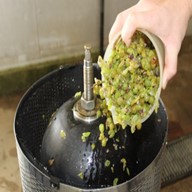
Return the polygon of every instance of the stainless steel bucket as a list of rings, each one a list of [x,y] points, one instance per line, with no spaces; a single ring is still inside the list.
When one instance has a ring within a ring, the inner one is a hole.
[[[163,167],[163,163],[167,133],[167,116],[165,108],[162,101],[160,101],[160,106],[157,114],[152,114],[148,121],[148,125],[151,125],[149,129],[155,132],[152,140],[146,135],[141,139],[139,148],[135,149],[135,154],[140,153],[141,161],[141,166],[138,165],[137,174],[133,176],[130,180],[112,187],[93,188],[87,189],[72,186],[62,182],[60,179],[52,175],[40,161],[40,154],[42,139],[52,114],[58,108],[66,101],[72,97],[77,91],[83,91],[83,83],[82,64],[77,64],[75,65],[66,65],[57,70],[56,70],[37,81],[26,93],[21,100],[18,106],[15,117],[14,126],[15,136],[21,176],[22,186],[24,192],[49,192],[53,191],[64,192],[64,191],[71,192],[99,191],[100,192],[137,192],[135,191],[144,192],[156,192],[160,191],[161,180]],[[98,67],[95,64],[94,69],[95,76],[99,78],[100,74]],[[141,132],[138,134],[142,134],[142,130]]]

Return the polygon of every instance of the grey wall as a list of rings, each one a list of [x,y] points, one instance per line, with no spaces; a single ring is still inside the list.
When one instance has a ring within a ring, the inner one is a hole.
[[[83,45],[88,42],[91,43],[94,50],[99,50],[99,28],[100,0],[0,0],[0,70],[3,69],[36,63],[48,60],[53,60],[62,57],[76,56],[83,53]],[[108,32],[118,12],[138,1],[129,0],[131,1],[123,0],[120,1],[116,0],[106,0],[105,41],[105,45],[107,42]]]
[[[134,5],[139,1],[137,0],[118,0],[120,1],[116,0],[105,0],[105,45],[107,45],[108,39],[108,35],[113,23],[114,23],[116,17],[118,13]]]
[[[100,0],[0,0],[0,70],[15,67],[37,63],[42,61],[53,60],[60,58],[79,55],[83,53],[83,45],[88,42],[92,44],[93,50],[99,50],[99,24]],[[123,10],[135,4],[138,0],[105,0],[105,47],[107,44],[109,31],[118,13]],[[188,34],[192,34],[192,28],[190,24]]]
[[[41,60],[55,59],[61,55],[67,56],[79,54],[85,41],[91,41],[94,47],[98,46],[99,5],[99,1],[81,0],[4,0],[0,0],[0,54],[0,67],[4,68],[28,64],[38,62]]]

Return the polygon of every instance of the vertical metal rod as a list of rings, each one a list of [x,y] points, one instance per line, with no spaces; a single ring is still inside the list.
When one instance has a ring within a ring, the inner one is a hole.
[[[84,99],[88,101],[93,100],[93,72],[93,68],[91,54],[91,46],[89,45],[85,45],[84,47],[85,51],[84,68],[83,67],[84,73],[84,96],[83,94]]]
[[[83,69],[83,74],[84,78],[83,83],[84,87],[84,91],[80,99],[75,104],[73,108],[73,113],[75,118],[82,121],[90,123],[90,122],[94,121],[98,118],[96,114],[96,98],[93,93],[93,67],[91,55],[91,46],[89,45],[85,45],[84,47],[85,51],[85,55]]]

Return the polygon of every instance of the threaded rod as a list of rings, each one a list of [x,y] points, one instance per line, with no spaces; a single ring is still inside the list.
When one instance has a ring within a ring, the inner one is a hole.
[[[93,72],[93,68],[91,54],[91,46],[89,45],[85,45],[84,47],[85,51],[84,68],[83,67],[84,77],[84,96],[83,94],[84,99],[88,101],[93,100]]]

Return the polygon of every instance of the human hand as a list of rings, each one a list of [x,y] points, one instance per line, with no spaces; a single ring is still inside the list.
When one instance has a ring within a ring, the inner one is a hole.
[[[185,35],[188,24],[192,11],[191,9],[192,3],[190,0],[154,0],[140,0],[136,5],[118,14],[109,34],[109,44],[113,44],[118,35],[121,34],[122,38],[127,45],[129,45],[131,41],[131,37],[137,28],[141,28],[146,30],[156,35],[161,39],[165,46],[165,63],[164,67],[162,88],[165,89],[168,82],[177,72],[177,59],[181,44]]]

